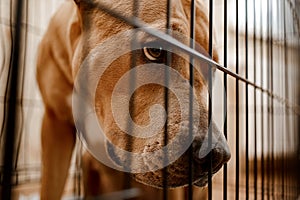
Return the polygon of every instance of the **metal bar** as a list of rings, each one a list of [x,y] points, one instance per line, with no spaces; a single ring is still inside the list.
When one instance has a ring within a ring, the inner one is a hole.
[[[286,11],[285,2],[284,0],[282,1],[283,5],[283,37],[284,45],[283,49],[284,53],[284,63],[283,67],[284,73],[284,88],[288,88],[288,82],[287,84],[288,79],[287,72],[287,67],[285,66],[287,63],[287,51],[286,30]],[[286,163],[285,156],[286,158],[285,151],[285,143],[283,142],[282,159],[282,183],[282,193],[281,198],[283,199],[285,198],[286,186]],[[285,140],[285,133],[288,133],[288,124],[287,109],[285,105],[284,112],[284,116],[285,120],[284,121],[285,125],[284,129],[283,140],[284,142]],[[289,90],[285,89],[285,98],[289,97],[288,96],[288,91]]]
[[[297,143],[297,153],[298,157],[297,168],[298,170],[300,167],[299,157],[300,153],[300,146],[299,148],[300,142],[300,138],[299,133],[296,141]],[[299,198],[300,190],[300,175],[298,172],[296,179],[297,180],[296,183],[297,186],[296,193],[298,196]],[[300,53],[300,30],[298,30],[298,36],[297,43],[298,47],[297,48],[298,56]],[[298,134],[300,131],[300,125],[299,127],[300,119],[300,115],[298,115],[296,121],[297,119],[296,123],[298,124]],[[300,59],[299,55],[297,60],[298,66],[300,66]],[[298,105],[300,102],[300,95],[298,92]],[[297,68],[298,72],[298,77],[300,77],[300,72],[299,67]],[[298,7],[300,3],[300,2],[298,2]]]
[[[130,189],[132,186],[130,174],[126,173],[125,172],[123,183],[123,190]],[[132,16],[138,18],[139,16],[139,1],[137,0],[133,0],[132,9]],[[129,91],[132,91],[133,88],[135,88],[136,82],[136,73],[133,71],[131,71],[130,74],[129,87]],[[131,52],[130,63],[130,68],[132,69],[136,67],[137,60],[136,51]],[[133,99],[129,102],[130,111],[134,116],[135,110],[135,95],[133,94],[131,98]],[[130,152],[132,151],[132,137],[128,137],[126,140],[126,150]],[[133,36],[130,42],[132,47],[136,46],[136,31],[133,31]],[[127,120],[128,131],[130,132],[134,131],[131,123],[128,122],[131,120]],[[128,155],[127,159],[129,162],[131,167],[132,158],[131,155]],[[130,114],[128,117],[130,118]],[[128,169],[126,170],[130,170],[132,169]]]
[[[300,142],[300,138],[299,134],[298,134],[297,143],[298,143],[297,151],[298,159],[297,166],[298,170],[300,166],[299,158],[300,152],[300,146],[299,148]],[[297,180],[296,185],[297,183],[297,194],[300,194],[300,175],[298,172]],[[300,52],[300,36],[298,36],[298,40],[297,42],[298,46],[297,50],[298,52],[298,56]],[[298,133],[300,132],[300,125],[299,127],[300,119],[300,115],[298,115],[298,124],[297,122],[298,126]],[[297,60],[298,62],[298,66],[300,65],[300,60],[299,55]],[[300,103],[300,95],[298,92],[298,103]],[[300,73],[299,66],[298,69],[298,77],[300,77]],[[298,34],[300,35],[300,30],[298,30]],[[299,3],[298,1],[298,5],[299,7]]]
[[[19,68],[23,69],[18,72],[22,75],[20,75],[20,79],[19,82],[21,83],[20,90],[20,112],[19,117],[20,115],[19,121],[20,119],[19,126],[22,127],[24,126],[24,110],[23,112],[24,100],[23,101],[24,90],[25,70],[27,57],[27,53],[26,49],[28,42],[28,27],[26,26],[22,29],[24,29],[23,34],[24,40],[23,44],[24,52],[22,52],[22,58],[20,58],[23,62],[24,63],[20,64]],[[23,128],[21,128],[17,134],[18,137],[15,138],[16,148],[15,153],[16,151],[16,157],[14,165],[14,171],[16,171],[16,176],[19,177],[17,169],[18,165],[18,160],[21,147],[22,136],[23,132]],[[27,25],[28,19],[28,4],[27,0],[23,6],[25,10],[24,17],[24,19]],[[24,158],[26,161],[26,156]]]
[[[82,164],[81,157],[83,151],[81,142],[80,144],[79,142],[76,148],[76,152],[75,167],[77,168],[75,168],[74,183],[74,195],[75,193],[78,197],[82,195],[81,182],[82,184],[81,169]]]
[[[166,114],[166,118],[164,134],[164,145],[165,147],[168,143],[168,113],[169,109],[168,108],[169,100],[169,96],[168,92],[170,76],[170,70],[168,66],[165,71],[165,83],[166,87],[164,91],[165,106]],[[170,35],[171,21],[171,0],[167,0],[166,11],[167,11],[166,16],[166,34]],[[168,176],[167,167],[166,167],[164,168],[163,169],[163,199],[166,200],[168,199],[168,179],[167,181]],[[169,66],[171,65],[171,54],[168,50],[167,54],[167,58],[166,65]],[[164,165],[165,167],[168,162],[168,153],[166,149],[164,152]]]
[[[274,178],[275,174],[274,169],[275,171],[274,160],[274,145],[275,141],[274,132],[274,99],[272,96],[270,99],[270,127],[271,129],[270,134],[271,138],[270,143],[271,147],[270,152],[271,150],[271,160],[270,164],[271,168],[270,173],[271,171],[271,181],[270,185],[271,191],[271,198],[275,199],[274,192],[274,186],[275,182]],[[273,0],[270,0],[270,17],[269,21],[270,29],[270,59],[269,57],[270,63],[270,90],[273,91],[274,91],[274,86],[273,82],[274,76],[273,70],[274,66],[273,61],[273,30],[274,32],[273,25]]]
[[[293,134],[293,149],[295,153],[293,155],[293,160],[298,160],[297,164],[294,165],[299,166],[299,155],[297,155],[298,151],[297,147],[297,135],[295,134]],[[298,198],[299,197],[297,193],[296,194],[297,184],[296,186],[297,180],[296,182],[297,176],[294,177],[292,177],[292,184],[293,188],[292,193],[294,194],[294,198]],[[297,133],[297,114],[294,113],[293,115],[294,119],[294,128],[293,133]],[[294,102],[297,103],[297,95],[299,95],[298,91],[296,90],[299,89],[295,86],[293,86],[294,91],[293,92],[294,98]],[[297,77],[298,71],[298,67],[293,67],[294,71],[295,77]],[[295,60],[299,60],[299,56],[295,56],[295,54],[292,54],[292,60],[297,61]],[[298,38],[294,38],[294,43],[296,43],[298,42]],[[296,35],[297,31],[295,31],[294,35]],[[297,51],[299,47],[296,47]]]
[[[278,15],[278,19],[280,23],[279,29],[280,31],[281,29],[279,38],[283,42],[280,47],[280,54],[281,60],[279,68],[280,68],[281,80],[280,84],[281,90],[280,95],[284,96],[285,94],[285,75],[284,50],[285,52],[284,45],[284,14],[283,7],[284,1],[280,0],[278,0],[278,10],[279,14]],[[284,152],[286,127],[286,120],[285,105],[281,105],[281,120],[280,118],[282,125],[282,132],[280,140],[281,140],[280,145],[281,152],[278,156],[281,158],[281,162],[279,168],[280,168],[279,173],[280,171],[280,179],[277,184],[280,184],[280,194],[279,198],[284,199],[284,193],[285,187],[284,189],[285,169],[284,163],[285,157]]]
[[[292,198],[298,198],[295,190],[296,186],[296,180],[295,182],[296,176],[294,177],[292,173],[291,175],[291,184],[290,186],[291,190]],[[297,153],[296,149],[295,144],[296,146],[296,137],[294,133],[291,137],[292,137],[291,145],[293,148],[293,152],[296,152],[292,154],[292,159],[295,160],[299,157],[297,156],[296,151]],[[297,131],[297,115],[293,113],[292,118],[292,124],[293,122],[292,129],[293,131],[291,132],[296,133]],[[296,94],[297,94],[296,88],[293,84],[292,89],[293,89],[292,96],[293,101],[296,102],[297,100]],[[297,72],[297,67],[293,67],[292,70],[293,68],[292,75],[293,73],[296,78]],[[296,58],[294,54],[291,54],[291,60],[294,61],[296,61]],[[293,43],[297,42],[296,41],[296,38],[293,38]],[[296,34],[296,30],[294,28],[294,35]],[[290,169],[293,170],[293,169],[294,168]],[[292,62],[290,63],[293,64]]]
[[[246,133],[245,137],[246,141],[246,149],[245,154],[246,164],[245,162],[246,168],[246,199],[249,199],[249,140],[248,142],[249,134],[249,92],[248,85],[246,82],[246,87],[245,92],[246,100],[245,104],[246,108],[245,125]],[[249,1],[245,0],[245,72],[246,70],[245,74],[247,80],[248,78],[248,2]]]
[[[137,27],[148,34],[160,39],[170,46],[177,48],[186,53],[193,56],[196,60],[196,58],[208,63],[210,67],[214,67],[219,70],[229,75],[242,82],[247,83],[251,86],[257,89],[271,97],[273,97],[279,102],[283,104],[287,104],[288,108],[295,113],[300,114],[300,107],[287,99],[284,98],[261,86],[257,85],[251,81],[222,66],[218,63],[195,50],[177,40],[170,36],[158,30],[151,27],[137,18],[133,17],[129,18],[125,17],[121,14],[112,10],[111,10],[104,5],[99,2],[97,2],[95,6],[100,10],[108,13],[112,16],[117,18],[123,21],[132,26]]]
[[[279,120],[281,128],[279,133],[281,132],[280,136],[281,136],[278,140],[278,146],[274,149],[280,149],[280,153],[275,155],[280,158],[280,162],[276,166],[275,174],[278,174],[277,176],[275,175],[275,194],[277,189],[278,191],[277,197],[284,199],[284,195],[285,191],[284,186],[284,176],[285,178],[284,172],[285,174],[284,162],[285,158],[284,151],[286,128],[285,119],[285,105],[280,105],[280,116]],[[284,14],[283,7],[284,1],[280,0],[277,0],[276,4],[277,6],[277,12],[278,30],[277,28],[279,41],[283,41],[278,49],[278,53],[280,57],[280,62],[278,62],[279,78],[280,82],[279,83],[280,93],[281,97],[285,95],[285,75],[284,50],[285,52],[284,45]],[[275,131],[277,130],[276,126],[277,122],[275,122],[274,130]],[[276,177],[278,177],[278,179],[276,182]],[[275,114],[276,114],[276,110],[274,110]],[[278,185],[276,188],[276,184]],[[274,135],[276,136],[275,132]],[[276,109],[276,107],[273,108]]]
[[[209,125],[208,134],[208,147],[210,151],[208,155],[209,162],[208,163],[208,199],[211,200],[212,200],[212,156],[211,152],[212,146],[212,126],[210,125],[212,117],[212,80],[212,70],[213,69],[209,68],[209,75],[208,73],[209,78],[208,82],[209,82],[208,86],[209,92],[209,98],[208,117],[208,127]]]
[[[223,130],[225,138],[227,139],[227,130],[228,126],[227,121],[227,82],[227,75],[228,74],[224,73],[224,93],[223,97],[224,111],[223,110],[224,116],[223,115],[224,123],[224,130]],[[227,68],[227,47],[228,43],[227,28],[227,0],[224,0],[224,67]],[[223,199],[226,200],[227,200],[227,163],[225,163],[223,167]]]
[[[257,91],[255,87],[254,90],[254,199],[256,200],[257,198],[257,180],[258,176],[257,171],[257,95],[256,97]],[[254,0],[253,3],[253,14],[254,20],[253,29],[254,27],[253,33],[254,31],[253,38],[253,61],[254,79],[254,80],[255,85],[257,80],[256,69],[256,4],[256,0]]]
[[[267,161],[266,159],[267,165],[267,199],[269,200],[271,195],[271,171],[272,169],[271,162],[272,146],[272,138],[271,134],[272,130],[271,123],[271,114],[272,116],[271,109],[271,98],[269,95],[267,98],[267,109],[268,107],[267,114],[267,134],[268,138],[267,149]],[[272,10],[270,0],[267,0],[267,87],[270,91],[271,87],[271,76],[272,78],[271,71],[271,59],[272,61],[271,54],[271,31],[272,27],[271,22],[271,14]]]
[[[189,68],[190,74],[190,82],[189,101],[189,141],[192,141],[193,137],[193,100],[194,96],[193,92],[194,84],[194,60],[193,56],[190,56],[190,64]],[[193,145],[190,145],[189,151],[189,155],[188,184],[188,199],[191,200],[193,199],[193,149]],[[195,21],[196,17],[195,6],[195,0],[191,0],[190,16],[191,14],[190,21],[190,39],[191,37],[190,44],[190,48],[194,49],[195,47],[194,37],[195,35]]]
[[[266,184],[267,185],[266,190],[267,200],[271,199],[270,198],[270,180],[269,182],[270,174],[270,131],[270,96],[267,96],[267,142],[268,140],[267,145],[266,165],[266,179],[267,177]],[[270,61],[269,63],[270,55],[270,12],[270,0],[267,0],[267,79],[266,77],[267,84],[267,88],[270,89]]]
[[[209,98],[208,119],[208,128],[209,126],[208,133],[208,146],[209,150],[208,159],[209,159],[208,166],[208,200],[212,200],[212,155],[211,151],[212,147],[212,127],[210,124],[212,120],[212,104],[213,100],[212,87],[212,69],[213,68],[209,67],[208,76],[209,76],[208,85]],[[210,0],[209,3],[209,47],[208,52],[211,57],[213,57],[213,0]]]
[[[14,39],[13,33],[13,29],[11,28],[9,30],[9,35],[11,39],[9,42],[10,42],[10,54],[9,59],[3,62],[5,66],[8,62],[11,67],[13,60],[13,37]],[[4,140],[5,124],[7,120],[8,115],[5,113],[9,112],[6,110],[8,109],[7,106],[3,106],[3,122],[1,127],[0,138],[2,140]],[[9,27],[12,27],[14,26],[13,21],[13,4],[14,3],[10,2],[9,7],[10,7],[9,18],[8,23],[7,23]],[[3,102],[5,105],[8,100],[8,96],[9,90],[8,84],[5,89],[5,91],[3,99]],[[11,74],[12,69],[13,68],[9,67],[8,72],[8,74]],[[0,71],[1,74],[3,74],[4,70],[4,66]],[[4,58],[6,57],[5,55]]]
[[[264,104],[263,106],[264,102],[263,92],[261,92],[261,149],[262,147],[261,152],[261,199],[264,200],[264,172],[265,168],[264,163]],[[263,49],[263,16],[262,18],[263,10],[263,3],[262,5],[263,0],[261,0],[260,9],[260,51],[261,57],[260,55],[261,79],[261,85],[263,85],[263,78],[264,80],[263,73],[263,54],[264,56]]]
[[[235,199],[239,200],[239,81],[240,80],[236,79],[236,128],[235,126],[236,132],[236,177],[235,190],[236,188],[235,195]],[[239,11],[238,13],[239,7],[238,0],[236,0],[236,33],[235,37],[236,41],[236,74],[239,74],[239,19]]]
[[[12,179],[13,163],[15,143],[15,140],[17,132],[17,125],[16,127],[17,118],[16,101],[18,93],[19,79],[20,73],[19,75],[20,57],[20,50],[22,42],[21,31],[21,20],[23,12],[23,0],[17,0],[15,6],[15,14],[14,18],[16,23],[15,23],[13,39],[13,48],[12,57],[13,59],[10,67],[11,70],[9,74],[8,85],[8,91],[9,97],[8,106],[7,119],[4,123],[4,129],[5,133],[4,138],[4,155],[3,162],[4,164],[3,173],[2,198],[3,199],[11,199]]]

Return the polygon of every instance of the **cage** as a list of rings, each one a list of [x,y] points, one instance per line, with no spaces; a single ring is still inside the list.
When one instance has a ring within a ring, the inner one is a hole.
[[[135,15],[125,16],[116,9],[107,8],[104,1],[95,1],[98,9],[132,27],[137,28],[183,52],[193,60],[201,60],[209,65],[207,84],[209,93],[208,103],[209,119],[214,119],[218,127],[224,133],[231,151],[231,158],[212,179],[212,167],[208,171],[207,194],[206,199],[300,199],[300,174],[297,170],[300,166],[299,131],[299,121],[300,109],[299,105],[300,47],[300,0],[215,0],[190,0],[190,16],[195,15],[195,1],[207,6],[209,25],[209,39],[208,56],[195,50],[193,45],[183,44],[172,38],[170,32],[158,30]],[[38,45],[47,28],[50,18],[61,5],[63,1],[12,0],[0,1],[0,42],[1,46],[0,53],[1,64],[0,69],[0,150],[0,188],[2,199],[39,199],[41,173],[41,148],[40,135],[44,106],[36,81],[36,65]],[[68,179],[64,191],[64,198],[77,199],[84,196],[81,165],[82,145],[78,138],[74,151]],[[191,180],[185,192],[179,194],[184,199],[198,199],[197,193],[193,193]],[[167,0],[165,9],[167,13],[167,29],[172,11],[172,6],[179,2],[172,0]],[[169,182],[165,181],[161,193],[161,199],[171,199],[167,187]],[[220,59],[217,63],[211,58],[213,45],[217,50]],[[111,199],[123,198],[130,185],[125,186],[117,198],[112,194]],[[191,17],[190,23],[192,39],[195,26],[195,18]],[[133,9],[140,10],[139,1],[131,1]],[[110,198],[109,194],[95,198]],[[211,73],[211,69],[215,69],[214,79]]]

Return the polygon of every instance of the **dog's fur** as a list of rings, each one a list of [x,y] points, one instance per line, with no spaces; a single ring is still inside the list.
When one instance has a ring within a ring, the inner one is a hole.
[[[75,142],[75,128],[73,120],[71,100],[74,82],[81,64],[90,51],[104,40],[122,31],[131,29],[132,27],[94,7],[93,0],[79,0],[75,2],[69,0],[64,3],[53,17],[39,47],[39,52],[37,64],[37,78],[45,106],[45,112],[42,129],[42,159],[43,165],[41,199],[59,199],[62,194]],[[106,135],[114,145],[129,150],[124,141],[127,141],[129,136],[121,131],[115,123],[110,106],[112,91],[118,80],[130,68],[130,55],[124,55],[112,63],[107,69],[99,82],[103,87],[97,87],[95,105],[99,121],[103,128]],[[109,168],[99,163],[91,155],[86,154],[83,159],[85,195],[92,196],[122,189],[122,180],[125,174]],[[139,88],[135,93],[134,110],[131,114],[133,119],[137,124],[144,125],[149,123],[149,117],[147,113],[151,105],[156,103],[164,106],[164,87],[152,84]],[[193,143],[195,155],[199,154],[199,147],[208,128],[207,108],[206,103],[201,94],[205,89],[205,72],[201,75],[196,71],[194,80],[195,94],[198,102],[201,115],[197,116],[200,122],[199,131],[196,135]],[[157,27],[165,27],[166,20],[166,1],[158,0],[147,1],[141,0],[140,4],[139,17],[144,21]],[[172,5],[171,28],[189,37],[190,0],[176,0]],[[134,174],[132,178],[144,184],[133,182],[133,185],[142,188],[146,197],[150,199],[159,198],[161,191],[151,187],[162,188],[162,169],[153,172]],[[188,153],[186,153],[168,167],[168,182],[170,188],[184,186],[188,183]],[[207,52],[208,48],[208,21],[205,6],[197,1],[196,10],[196,40]],[[163,147],[163,131],[158,136],[147,139],[131,138],[131,151],[137,152],[150,151],[154,151]],[[174,138],[178,130],[178,124],[180,120],[180,108],[174,94],[170,94],[169,122],[168,127],[168,138]],[[221,140],[213,150],[213,169],[215,173],[230,156],[226,141]],[[207,169],[206,160],[200,160],[196,157],[192,159],[195,167],[193,183],[200,186],[205,185],[206,178],[204,174]],[[111,0],[109,1],[100,1],[108,7],[127,16],[132,15],[132,0],[119,1]],[[189,64],[184,60],[178,57],[172,57],[172,67],[184,77],[189,80]],[[179,193],[183,194],[182,190],[172,190],[170,198],[180,197]],[[108,154],[112,152],[122,161],[122,155],[112,148],[109,152],[102,152]],[[137,65],[145,63],[145,58],[141,55],[137,60]],[[213,132],[217,137],[222,134],[212,125]],[[217,61],[217,54],[214,49],[213,58]]]

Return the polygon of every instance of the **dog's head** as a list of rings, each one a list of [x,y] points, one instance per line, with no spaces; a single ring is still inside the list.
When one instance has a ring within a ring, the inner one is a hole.
[[[102,1],[100,6],[96,0],[78,0],[77,3],[82,32],[73,60],[74,76],[84,74],[79,82],[88,85],[82,89],[91,91],[86,93],[87,98],[91,98],[91,103],[105,137],[105,151],[100,154],[107,154],[113,161],[115,165],[120,166],[126,171],[134,172],[133,177],[138,181],[156,187],[163,187],[163,171],[166,172],[167,183],[169,187],[185,186],[188,182],[189,172],[189,163],[192,164],[193,183],[203,187],[206,183],[210,160],[208,155],[212,155],[212,173],[217,172],[230,157],[229,149],[224,137],[213,122],[208,121],[207,91],[205,78],[209,72],[207,66],[199,61],[195,60],[194,80],[192,89],[190,83],[190,62],[189,57],[175,48],[154,37],[134,28],[123,21],[103,11],[102,9],[110,9],[126,17],[130,17],[134,14],[143,21],[155,28],[164,31],[167,23],[167,0],[138,1],[139,9],[134,9],[132,0],[119,1],[115,0]],[[171,7],[170,28],[172,37],[189,46],[190,24],[190,0],[173,0]],[[209,27],[205,7],[197,1],[196,6],[196,26],[195,31],[196,49],[205,54],[208,48],[208,33]],[[217,61],[217,55],[215,50],[213,58]],[[210,128],[212,133],[211,137],[207,136]],[[75,89],[82,87],[75,83]],[[93,138],[86,143],[94,143]],[[188,159],[192,154],[192,161]],[[193,90],[193,96],[189,95]],[[165,64],[169,63],[170,68]]]

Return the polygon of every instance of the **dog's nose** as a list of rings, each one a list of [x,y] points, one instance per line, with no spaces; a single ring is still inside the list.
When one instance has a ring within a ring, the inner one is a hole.
[[[219,144],[219,143],[215,145],[204,157],[199,154],[199,149],[195,151],[194,152],[194,157],[196,162],[201,165],[201,167],[204,171],[208,171],[210,167],[211,167],[212,173],[216,173],[223,165],[225,163],[230,159],[231,155],[228,147],[227,144]],[[211,165],[209,163],[211,160]]]
[[[207,136],[203,138],[196,137],[193,142],[193,146],[194,158],[195,162],[199,164],[204,171],[208,171],[210,167],[213,173],[217,172],[223,165],[225,163],[230,159],[231,155],[227,142],[224,136],[213,123],[212,128],[212,134],[211,139],[208,139],[208,136]],[[211,166],[209,163],[211,160]]]

